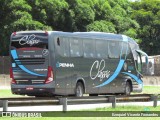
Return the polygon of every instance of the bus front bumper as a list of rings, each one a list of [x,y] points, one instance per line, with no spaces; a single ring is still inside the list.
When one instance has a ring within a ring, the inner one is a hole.
[[[140,92],[138,93],[142,92],[143,88],[143,84],[137,84],[139,85],[134,85],[133,88],[133,92]]]

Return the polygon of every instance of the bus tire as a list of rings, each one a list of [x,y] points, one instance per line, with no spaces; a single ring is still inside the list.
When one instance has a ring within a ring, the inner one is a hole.
[[[125,93],[123,94],[127,95],[130,95],[131,91],[131,85],[127,80],[125,88]]]
[[[78,97],[83,97],[84,91],[84,87],[82,83],[80,82],[78,82],[76,86],[75,92],[75,96]]]

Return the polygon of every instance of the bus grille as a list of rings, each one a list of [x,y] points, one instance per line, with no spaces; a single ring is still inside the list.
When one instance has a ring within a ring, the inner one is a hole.
[[[16,80],[16,83],[19,84],[31,85],[34,84],[44,84],[45,80]]]

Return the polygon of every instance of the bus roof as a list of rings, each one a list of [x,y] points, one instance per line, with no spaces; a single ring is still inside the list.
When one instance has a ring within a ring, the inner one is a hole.
[[[70,37],[68,36],[74,37],[89,38],[103,39],[106,40],[104,39],[110,40],[123,41],[123,37],[121,36],[126,36],[128,38],[128,42],[130,42],[134,44],[137,44],[133,39],[125,35],[119,34],[110,33],[100,32],[93,32],[95,31],[87,32],[71,32],[55,31],[38,31],[34,30],[36,31],[32,30],[34,31],[22,31],[16,32],[17,34],[20,33],[44,33],[42,32],[50,34],[54,34],[62,36],[66,36]]]
[[[128,42],[130,42],[134,44],[137,44],[136,41],[135,41],[131,38],[125,35],[119,34],[110,33],[100,32],[57,32],[57,31],[53,33],[56,34],[57,34],[61,36],[68,36],[75,37],[88,38],[101,39],[106,40],[104,39],[109,40],[123,41],[123,37],[121,36],[126,36],[128,38]]]

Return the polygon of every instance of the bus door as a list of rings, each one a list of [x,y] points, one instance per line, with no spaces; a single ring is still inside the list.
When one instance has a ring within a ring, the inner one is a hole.
[[[136,67],[138,74],[138,75],[141,79],[142,75],[142,69],[143,67],[142,64],[143,66],[142,61],[142,56],[145,56],[146,60],[145,58],[145,63],[148,64],[148,55],[142,51],[140,50],[136,50],[137,54],[137,58]]]
[[[56,94],[66,95],[67,94],[71,93],[71,82],[73,78],[72,72],[73,73],[74,64],[72,64],[72,59],[70,59],[69,46],[69,40],[68,38],[60,37],[55,37],[55,46],[56,50],[54,51],[56,51],[55,55],[56,55],[55,59],[56,63],[56,88],[55,90]]]

